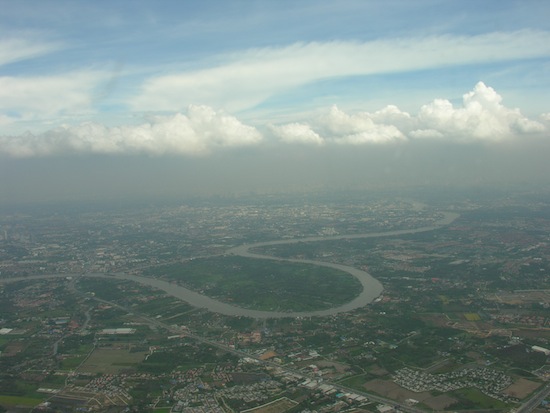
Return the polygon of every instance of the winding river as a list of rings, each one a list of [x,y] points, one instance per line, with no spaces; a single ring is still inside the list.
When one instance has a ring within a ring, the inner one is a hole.
[[[309,264],[328,267],[346,272],[357,278],[361,282],[362,290],[360,294],[351,301],[340,306],[323,310],[304,312],[289,312],[263,311],[239,307],[213,299],[173,283],[163,280],[135,275],[120,273],[110,275],[95,273],[83,274],[58,274],[0,279],[0,283],[38,279],[44,279],[58,277],[97,277],[132,281],[159,289],[198,308],[204,308],[213,312],[231,316],[243,316],[259,319],[293,317],[327,316],[350,311],[364,306],[370,303],[382,293],[383,287],[379,281],[366,272],[349,266],[313,260],[286,259],[250,252],[254,248],[275,245],[345,239],[352,239],[382,237],[417,233],[434,230],[449,224],[458,218],[459,214],[446,212],[444,218],[430,226],[413,229],[389,231],[376,233],[317,237],[313,237],[246,244],[229,249],[226,253],[252,258],[275,260]]]

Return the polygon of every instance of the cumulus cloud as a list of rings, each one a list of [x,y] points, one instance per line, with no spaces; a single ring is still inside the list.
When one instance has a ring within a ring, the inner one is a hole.
[[[521,114],[520,109],[512,109],[502,105],[502,97],[493,89],[480,81],[471,92],[464,94],[462,107],[455,108],[449,100],[439,99],[421,107],[417,116],[412,116],[392,104],[374,113],[362,112],[355,114],[347,114],[336,106],[331,107],[329,111],[307,123],[283,125],[272,128],[276,136],[285,142],[354,144],[378,144],[417,139],[434,139],[461,142],[486,141],[499,141],[522,135],[544,132],[546,128],[543,123],[529,119]]]
[[[153,118],[151,122],[135,126],[108,127],[100,124],[91,122],[72,127],[65,126],[37,135],[29,133],[18,136],[0,136],[0,151],[15,157],[41,156],[64,153],[98,153],[102,154],[141,153],[158,155],[165,154],[204,155],[217,148],[254,145],[263,138],[254,127],[245,125],[235,118],[224,113],[217,112],[207,106],[190,106],[186,115],[180,113],[170,116],[160,116]]]
[[[436,99],[432,103],[422,106],[418,115],[418,123],[420,128],[411,132],[412,137],[442,137],[467,141],[472,140],[497,141],[508,138],[514,135],[541,132],[545,130],[545,126],[536,121],[530,120],[521,114],[520,109],[512,109],[505,107],[502,103],[502,98],[493,88],[486,86],[483,82],[479,82],[473,90],[463,95],[463,105],[459,108],[455,108],[450,101],[443,99]]]
[[[360,144],[379,144],[406,139],[396,126],[387,124],[375,123],[372,118],[379,117],[380,113],[372,114],[366,112],[350,115],[341,110],[334,104],[328,111],[315,119],[310,123],[294,123],[277,126],[269,126],[274,136],[287,143],[300,143],[321,145],[329,143],[359,145]]]
[[[499,142],[546,131],[550,116],[543,114],[538,122],[522,115],[519,109],[506,107],[502,102],[502,97],[493,89],[480,82],[472,90],[464,95],[461,107],[456,107],[447,99],[437,99],[421,107],[416,116],[400,110],[397,106],[391,105],[373,113],[368,112],[346,113],[335,105],[308,120],[278,125],[269,124],[259,129],[267,131],[267,135],[282,143],[323,146],[338,145],[380,145],[419,140],[434,140],[464,143],[479,142]],[[178,113],[170,116],[157,116],[140,125],[110,127],[90,122],[74,126],[65,126],[40,134],[28,133],[16,136],[0,136],[0,152],[14,157],[37,156],[61,153],[93,153],[116,154],[129,153],[203,155],[219,148],[256,145],[264,139],[263,134],[255,127],[244,124],[235,117],[206,106],[191,105],[185,114]],[[0,116],[0,124],[6,120]]]
[[[175,72],[171,74],[151,77],[145,81],[138,95],[130,98],[128,104],[136,110],[160,110],[177,111],[189,103],[202,103],[232,111],[250,108],[283,91],[319,80],[334,77],[410,71],[456,65],[474,64],[546,56],[550,56],[550,33],[527,30],[515,32],[498,32],[472,36],[453,36],[449,35],[415,38],[380,40],[365,42],[340,41],[328,42],[297,43],[284,47],[256,49],[216,57],[214,63],[203,62],[204,67],[198,70]]]
[[[374,122],[373,118],[376,118],[379,114],[374,115],[367,112],[362,112],[353,115],[349,115],[339,109],[334,104],[326,116],[320,117],[317,122],[320,128],[324,130],[326,135],[332,140],[339,143],[349,143],[353,144],[370,143],[385,143],[404,139],[404,135],[394,125]]]
[[[444,138],[444,135],[440,131],[432,129],[418,129],[410,132],[409,134],[412,138],[427,139],[435,139]]]
[[[397,106],[393,105],[389,105],[384,108],[369,115],[373,122],[380,123],[389,124],[393,125],[397,127],[401,130],[407,130],[414,126],[415,121],[409,113],[400,110]]]
[[[273,125],[269,125],[269,127],[274,136],[287,143],[300,143],[321,145],[324,144],[324,139],[319,134],[312,130],[308,124],[294,123],[277,126]]]

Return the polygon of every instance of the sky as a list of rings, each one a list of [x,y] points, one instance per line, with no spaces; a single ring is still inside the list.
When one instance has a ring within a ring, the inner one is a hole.
[[[137,198],[319,190],[522,184],[549,185],[550,171],[550,2],[545,0],[451,1],[447,0],[217,1],[15,1],[0,0],[0,203]]]

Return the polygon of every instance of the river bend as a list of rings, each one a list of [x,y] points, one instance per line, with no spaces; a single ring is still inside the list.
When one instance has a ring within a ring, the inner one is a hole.
[[[127,280],[150,286],[164,291],[168,294],[182,300],[195,307],[204,308],[210,311],[230,316],[242,316],[260,319],[294,317],[328,316],[360,308],[370,303],[382,293],[383,287],[381,283],[368,273],[359,269],[344,265],[313,260],[287,259],[250,252],[253,248],[293,243],[326,241],[330,240],[384,237],[416,233],[434,230],[449,224],[458,218],[459,214],[446,212],[444,218],[433,225],[414,229],[400,230],[363,234],[313,237],[246,244],[229,249],[226,253],[250,258],[265,259],[309,264],[337,269],[348,273],[357,278],[363,287],[359,295],[352,300],[342,305],[328,309],[315,311],[299,312],[264,311],[244,308],[219,301],[173,283],[159,279],[129,274],[119,273],[106,275],[97,273],[82,274],[58,274],[0,279],[0,283],[26,280],[43,279],[58,277],[96,277]]]

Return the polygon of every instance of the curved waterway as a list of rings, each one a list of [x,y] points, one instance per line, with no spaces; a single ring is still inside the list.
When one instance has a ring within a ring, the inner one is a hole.
[[[250,251],[254,248],[285,244],[325,241],[332,240],[383,237],[416,233],[434,230],[449,224],[458,218],[459,214],[451,213],[445,213],[444,218],[431,226],[405,230],[399,230],[365,234],[344,235],[320,237],[313,237],[246,244],[229,249],[226,253],[250,258],[265,259],[309,264],[337,269],[348,273],[355,277],[361,282],[362,290],[358,296],[351,301],[340,306],[324,310],[301,312],[263,311],[239,307],[213,299],[176,284],[155,278],[119,273],[110,275],[94,273],[81,275],[77,274],[58,274],[0,279],[0,283],[6,282],[59,277],[98,277],[132,281],[159,289],[198,308],[205,308],[210,311],[230,316],[242,316],[260,319],[273,318],[321,316],[327,316],[350,311],[364,306],[370,303],[382,293],[383,287],[379,281],[366,272],[349,266],[313,260],[287,259],[255,253]]]

